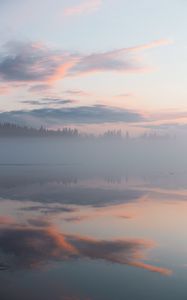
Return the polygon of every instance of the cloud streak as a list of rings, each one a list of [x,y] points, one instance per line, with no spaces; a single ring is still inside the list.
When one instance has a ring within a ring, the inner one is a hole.
[[[57,81],[67,77],[78,76],[95,73],[104,72],[134,73],[144,72],[150,69],[146,65],[138,54],[142,51],[160,46],[169,44],[171,42],[167,40],[159,40],[147,44],[134,47],[118,49],[101,53],[84,54],[52,49],[40,43],[24,43],[12,42],[5,45],[0,52],[0,82],[6,82],[13,83],[17,82],[25,84],[34,84],[30,91],[35,91],[47,89]]]
[[[150,67],[147,67],[140,57],[136,56],[135,53],[161,46],[170,44],[170,40],[157,40],[159,41],[154,41],[148,44],[138,46],[129,48],[125,48],[117,49],[112,51],[100,53],[95,53],[81,57],[79,61],[69,70],[69,75],[81,75],[90,73],[103,72],[112,72],[129,73],[136,72],[134,73],[144,72],[150,70]]]
[[[20,103],[28,104],[32,106],[40,106],[51,105],[55,106],[60,105],[60,106],[70,104],[72,104],[76,102],[73,100],[68,99],[54,98],[41,98],[43,99],[33,100],[25,100]]]
[[[66,17],[82,15],[82,14],[86,14],[94,12],[100,8],[102,4],[102,0],[88,0],[90,1],[85,1],[80,3],[80,4],[72,6],[65,8],[63,13]]]
[[[135,111],[131,110],[121,109],[113,107],[101,105],[95,105],[93,106],[81,106],[65,108],[58,109],[52,108],[44,108],[25,111],[24,110],[16,111],[4,112],[0,113],[0,122],[11,122],[21,124],[25,124],[34,126],[35,122],[38,124],[52,125],[59,124],[57,125],[68,124],[91,124],[114,123],[122,122],[127,123],[133,123],[145,121],[145,117],[141,114]]]
[[[64,93],[71,96],[79,96],[83,97],[90,96],[90,93],[87,92],[82,90],[77,89],[73,89],[71,90],[66,90]]]

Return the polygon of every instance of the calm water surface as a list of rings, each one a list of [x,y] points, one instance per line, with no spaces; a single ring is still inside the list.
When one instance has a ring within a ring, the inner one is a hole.
[[[82,168],[78,165],[60,166],[27,166],[1,166],[0,179],[0,300],[35,300],[92,300],[181,299],[186,299],[187,291],[187,191],[186,187],[187,173],[183,171],[154,171],[143,173],[121,168],[120,172],[113,169],[100,170],[96,168]]]

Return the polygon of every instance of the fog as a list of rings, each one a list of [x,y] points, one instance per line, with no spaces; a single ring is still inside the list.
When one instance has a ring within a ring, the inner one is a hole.
[[[84,292],[87,299],[95,299],[111,300],[116,299],[116,291],[119,291],[117,298],[123,300],[124,296],[129,299],[144,299],[145,293],[149,293],[151,299],[167,299],[166,295],[170,295],[171,290],[175,291],[173,299],[179,295],[186,296],[186,285],[181,283],[181,277],[184,283],[185,271],[183,266],[186,260],[186,241],[183,233],[186,226],[187,192],[186,188],[187,174],[186,156],[187,144],[185,140],[171,139],[81,138],[37,137],[0,137],[0,278],[2,283],[0,287],[0,299],[13,299],[15,294],[20,299],[28,298],[34,300],[41,294],[41,299],[51,300],[68,299],[82,299]],[[26,285],[30,294],[24,291]],[[90,289],[94,282],[94,290]]]
[[[60,165],[81,165],[81,169],[83,168],[96,169],[102,171],[103,168],[111,168],[119,173],[121,169],[127,168],[133,171],[144,173],[151,171],[166,171],[171,172],[180,171],[185,171],[187,166],[185,161],[187,146],[187,142],[181,139],[151,140],[136,139],[128,140],[123,139],[119,140],[112,139],[102,140],[93,139],[39,138],[32,138],[19,137],[15,138],[0,138],[0,164],[3,165]]]

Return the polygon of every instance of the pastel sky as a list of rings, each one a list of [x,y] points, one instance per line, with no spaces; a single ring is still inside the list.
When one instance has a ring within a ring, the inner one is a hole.
[[[187,2],[183,0],[130,0],[0,0],[0,121],[7,121],[27,124],[32,126],[44,124],[49,127],[60,127],[66,125],[80,127],[84,130],[90,129],[116,127],[138,131],[153,130],[169,131],[184,130],[187,125],[187,102],[186,77],[187,59],[186,55],[187,45],[186,31],[187,25],[186,13],[187,9]]]

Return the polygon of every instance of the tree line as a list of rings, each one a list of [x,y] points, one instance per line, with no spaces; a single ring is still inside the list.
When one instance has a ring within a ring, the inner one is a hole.
[[[39,128],[35,128],[26,126],[22,126],[6,122],[4,123],[0,123],[0,137],[57,137],[78,138],[92,138],[92,139],[100,137],[105,138],[116,138],[120,139],[122,138],[122,134],[121,130],[109,130],[100,135],[97,136],[93,134],[85,134],[81,133],[76,129],[65,127],[64,128],[55,130],[56,129],[48,129],[42,126]]]
[[[121,130],[108,130],[101,134],[80,133],[77,128],[73,128],[65,127],[61,129],[49,129],[42,126],[39,128],[35,128],[27,126],[23,126],[11,123],[5,122],[4,123],[0,123],[0,137],[59,137],[66,138],[89,139],[101,139],[108,140],[106,139],[122,140],[126,140],[132,139],[128,131],[124,134],[123,134]],[[151,132],[147,133],[147,132],[138,137],[139,139],[146,140],[158,140],[162,139],[163,140],[170,139],[171,137],[169,134],[161,135],[155,132]]]

